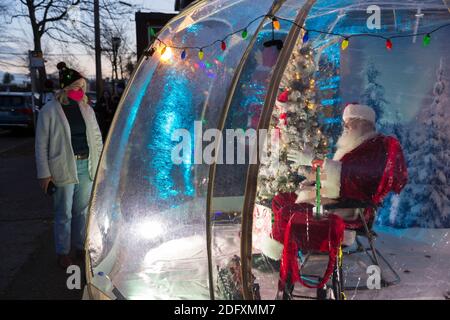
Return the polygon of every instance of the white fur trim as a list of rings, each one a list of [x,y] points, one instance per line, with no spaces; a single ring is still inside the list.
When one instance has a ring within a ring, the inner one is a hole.
[[[341,178],[342,162],[334,160],[326,159],[324,165],[324,174],[326,174],[326,179],[322,181],[322,188],[323,186],[322,193],[323,197],[329,198],[331,199],[335,199],[339,198],[340,194],[341,184]]]
[[[282,113],[286,111],[286,106],[287,108],[288,104],[287,102],[281,102],[277,100],[275,104],[280,110],[281,114]]]
[[[343,120],[346,121],[349,119],[353,119],[353,118],[366,120],[374,124],[375,124],[376,119],[376,115],[373,109],[370,107],[366,105],[356,104],[351,104],[346,107],[345,108],[343,114]]]
[[[283,248],[283,244],[267,236],[264,236],[261,242],[261,250],[263,254],[270,258],[274,260],[280,260],[282,255]]]
[[[368,133],[361,136],[352,143],[347,145],[344,147],[338,148],[333,158],[333,160],[340,160],[344,157],[343,156],[357,148],[359,146],[366,141],[373,138],[378,135],[378,133],[374,131]]]
[[[309,203],[313,201],[314,203],[316,195],[315,192],[315,187],[313,186],[305,186],[300,189],[296,191],[297,197],[295,203]]]

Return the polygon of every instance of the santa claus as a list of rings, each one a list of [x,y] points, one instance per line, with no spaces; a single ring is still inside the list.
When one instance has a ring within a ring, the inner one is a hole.
[[[407,182],[407,171],[402,150],[397,139],[377,133],[375,127],[376,115],[372,108],[359,104],[348,104],[343,113],[344,130],[337,143],[337,151],[332,159],[325,159],[321,177],[323,203],[345,203],[357,201],[361,203],[369,203],[376,206],[381,204],[384,197],[391,191],[399,193]],[[308,179],[300,185],[298,191],[294,193],[281,193],[274,197],[272,204],[274,215],[274,222],[272,228],[272,237],[265,240],[262,246],[263,253],[271,259],[279,260],[283,249],[283,242],[285,230],[290,218],[293,214],[311,207],[315,199],[315,175],[302,172]],[[303,168],[311,165],[315,156],[307,150],[292,150],[288,155],[288,159]],[[367,208],[353,209],[345,209],[333,210],[333,213],[341,216],[345,222],[351,222],[358,218],[359,211]],[[355,232],[346,230],[344,244],[350,245],[354,240]]]

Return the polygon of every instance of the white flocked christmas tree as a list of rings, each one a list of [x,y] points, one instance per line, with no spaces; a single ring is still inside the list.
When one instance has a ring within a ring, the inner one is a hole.
[[[269,130],[278,132],[278,135],[272,135],[272,139],[268,143],[268,150],[275,149],[272,144],[279,143],[279,158],[261,165],[259,174],[257,199],[259,203],[268,204],[277,193],[284,192],[294,192],[298,187],[299,182],[304,179],[299,172],[299,168],[292,165],[287,159],[287,155],[290,149],[307,149],[312,151],[317,158],[324,158],[327,153],[327,139],[321,132],[318,120],[321,106],[317,103],[314,77],[316,70],[314,61],[313,50],[307,44],[303,44],[300,38],[291,57],[281,82],[280,91],[281,97],[288,101],[282,102],[278,101],[274,109]]]
[[[437,80],[433,89],[433,101],[418,117],[420,123],[411,128],[408,137],[407,157],[409,177],[409,182],[401,196],[398,211],[395,215],[395,225],[403,227],[450,228],[450,171],[449,167],[450,155],[450,126],[448,120],[450,116],[450,90],[448,76],[445,71],[443,58],[441,59],[437,74]]]

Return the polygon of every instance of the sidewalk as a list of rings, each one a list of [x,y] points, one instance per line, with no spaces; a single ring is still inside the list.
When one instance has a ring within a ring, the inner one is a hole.
[[[82,290],[84,286],[84,268],[82,271],[82,283],[81,290],[67,290],[66,283],[68,274],[57,266],[55,258],[52,225],[48,223],[48,228],[39,240],[40,246],[38,250],[31,257],[22,268],[11,284],[5,296],[0,298],[7,299],[15,299],[26,300],[30,299],[49,300],[70,300],[74,299],[79,300],[82,296]]]
[[[1,258],[0,269],[0,299],[80,299],[82,291],[69,291],[66,287],[66,276],[65,271],[58,268],[54,251],[53,236],[53,221],[51,199],[43,194],[38,185],[36,178],[34,158],[34,138],[2,132],[0,136],[0,189],[0,254]]]

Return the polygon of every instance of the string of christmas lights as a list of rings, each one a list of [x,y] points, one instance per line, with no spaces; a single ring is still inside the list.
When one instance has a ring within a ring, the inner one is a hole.
[[[288,22],[303,30],[304,31],[302,40],[304,44],[309,41],[311,32],[326,35],[342,37],[341,48],[344,52],[349,47],[351,38],[360,37],[371,37],[385,40],[386,49],[390,51],[393,49],[393,39],[404,38],[410,38],[419,36],[423,36],[423,46],[426,47],[431,43],[432,34],[446,27],[450,27],[450,23],[442,25],[430,31],[410,34],[401,34],[390,36],[385,36],[377,34],[365,33],[347,35],[338,33],[306,28],[298,24],[292,20],[286,19],[272,15],[261,15],[248,23],[245,27],[228,34],[221,39],[216,40],[204,46],[175,46],[166,44],[163,40],[159,39],[154,29],[150,27],[150,36],[154,39],[153,43],[157,42],[164,47],[161,50],[161,57],[166,53],[168,48],[177,50],[181,50],[181,59],[184,60],[187,58],[187,50],[197,50],[198,59],[203,60],[205,55],[204,49],[212,47],[219,43],[222,51],[226,51],[227,47],[227,39],[239,33],[244,41],[248,36],[248,30],[252,24],[263,18],[270,18],[272,21],[272,40],[265,43],[266,46],[277,46],[280,51],[283,45],[282,40],[275,40],[275,30],[280,30],[281,26],[280,21]],[[151,57],[157,50],[154,44],[143,53],[147,58]]]

